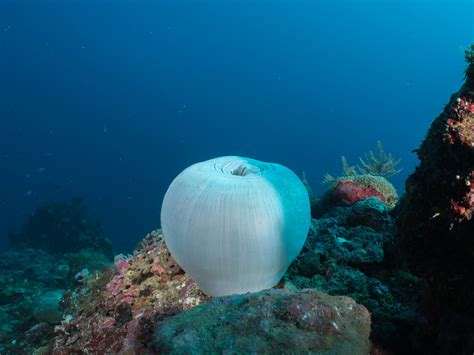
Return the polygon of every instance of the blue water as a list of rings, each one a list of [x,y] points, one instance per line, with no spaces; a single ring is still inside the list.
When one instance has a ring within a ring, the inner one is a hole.
[[[99,218],[117,251],[128,251],[149,231],[158,227],[161,202],[169,182],[184,168],[192,163],[223,155],[240,155],[283,164],[300,174],[304,171],[316,192],[323,192],[321,181],[326,171],[336,175],[340,170],[340,155],[346,155],[353,163],[380,139],[386,150],[401,158],[404,170],[392,180],[401,194],[405,178],[416,166],[416,157],[411,151],[418,146],[430,124],[463,81],[463,48],[474,41],[474,1],[275,1],[193,1],[58,1],[33,1],[1,0],[0,8],[0,247],[5,247],[8,230],[18,228],[35,208],[49,202],[69,200],[72,196],[81,196],[93,215]]]

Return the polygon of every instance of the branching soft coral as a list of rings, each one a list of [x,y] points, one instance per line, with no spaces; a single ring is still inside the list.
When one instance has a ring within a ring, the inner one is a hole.
[[[350,166],[345,156],[341,156],[342,173],[341,176],[346,177],[354,176],[358,175],[357,166]],[[324,178],[323,183],[330,183],[335,182],[338,178],[333,176],[329,174],[325,174]]]
[[[395,175],[403,169],[396,169],[400,162],[400,159],[396,160],[393,157],[391,153],[386,153],[383,149],[382,143],[378,140],[377,145],[378,156],[374,155],[373,151],[369,151],[369,153],[366,153],[364,159],[359,157],[362,166],[357,166],[358,171],[362,174],[370,174],[378,176],[389,177]]]
[[[342,173],[340,177],[349,177],[361,175],[369,175],[381,176],[386,178],[397,174],[403,169],[397,169],[401,159],[395,160],[391,153],[386,153],[383,149],[382,143],[378,140],[377,145],[377,150],[378,152],[377,157],[372,150],[368,153],[364,154],[364,158],[359,157],[360,165],[351,166],[345,157],[341,155],[342,169]],[[323,181],[325,183],[332,183],[339,179],[329,174],[326,174]]]

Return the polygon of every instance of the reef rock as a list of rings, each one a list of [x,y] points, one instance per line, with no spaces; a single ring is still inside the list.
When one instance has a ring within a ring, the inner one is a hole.
[[[34,302],[32,314],[36,321],[40,322],[53,323],[51,324],[58,323],[62,320],[62,314],[59,309],[59,304],[64,294],[65,290],[55,290],[53,291],[49,291],[35,297]]]
[[[432,334],[424,335],[430,340],[426,342],[433,345],[442,352],[461,353],[474,353],[474,279],[473,275],[474,267],[474,45],[465,53],[468,66],[466,73],[466,81],[457,93],[453,94],[443,111],[433,122],[424,141],[416,151],[421,163],[406,181],[406,193],[397,210],[397,220],[399,240],[403,252],[413,272],[427,279],[429,290],[425,299],[426,317],[422,328]],[[458,324],[457,329],[450,326]]]
[[[332,354],[368,354],[370,347],[369,337],[370,329],[370,315],[366,308],[355,303],[351,298],[330,296],[312,289],[297,291],[282,289],[272,289],[253,293],[216,298],[205,304],[196,307],[158,323],[154,335],[154,346],[157,353],[176,354],[209,353],[272,353],[276,352]]]
[[[54,326],[61,322],[63,314],[59,307],[61,298],[66,289],[74,289],[82,281],[73,277],[78,269],[86,269],[94,277],[99,270],[111,265],[106,256],[100,253],[84,250],[79,253],[66,254],[62,255],[49,253],[42,249],[24,248],[10,248],[0,254],[0,354],[32,354],[41,346],[46,346],[54,337]]]
[[[196,285],[175,262],[165,245],[162,233],[158,231],[149,234],[139,245],[132,256],[115,256],[115,267],[97,276],[86,277],[83,286],[74,292],[67,293],[63,300],[64,311],[67,315],[64,321],[56,329],[56,338],[51,351],[55,354],[88,353],[100,354],[107,353],[153,354],[147,343],[150,342],[156,320],[166,318],[210,299],[199,290]]]
[[[410,335],[415,326],[418,315],[421,281],[409,273],[401,261],[395,242],[395,227],[391,208],[377,198],[373,197],[355,203],[351,206],[334,208],[317,219],[313,219],[308,237],[302,251],[285,275],[286,283],[300,289],[314,288],[332,295],[345,295],[368,308],[372,316],[372,329],[371,340],[385,348],[400,353],[409,353],[412,348],[410,344]]]

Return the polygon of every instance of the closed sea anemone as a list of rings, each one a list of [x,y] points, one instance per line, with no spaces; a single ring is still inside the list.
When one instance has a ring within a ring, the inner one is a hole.
[[[183,171],[173,180],[164,197],[161,213],[161,224],[166,244],[175,260],[192,278],[207,295],[216,296],[254,292],[269,288],[277,284],[291,263],[300,252],[306,239],[310,223],[310,207],[308,194],[302,182],[290,169],[278,164],[261,162],[253,159],[234,156],[225,156],[194,164]]]

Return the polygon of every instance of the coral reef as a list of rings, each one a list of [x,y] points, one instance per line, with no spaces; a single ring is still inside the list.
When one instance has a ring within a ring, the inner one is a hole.
[[[366,309],[347,297],[335,297],[313,290],[294,291],[286,289],[273,289],[260,292],[216,298],[205,304],[193,308],[187,311],[158,323],[154,338],[155,349],[157,353],[172,354],[217,353],[276,353],[359,354],[367,354],[371,346],[368,338],[370,331],[370,315]]]
[[[369,346],[368,337],[370,326],[370,318],[366,309],[347,297],[330,297],[314,290],[295,291],[291,290],[262,291],[257,293],[213,299],[198,289],[196,284],[175,262],[165,244],[161,231],[155,231],[146,236],[131,256],[118,255],[115,259],[115,266],[93,276],[85,277],[82,285],[75,290],[66,292],[61,304],[65,315],[64,320],[55,329],[55,340],[37,351],[45,353],[61,354],[82,353],[110,353],[153,354],[157,352],[182,352],[189,344],[189,350],[219,349],[224,344],[218,340],[225,336],[231,343],[226,344],[236,351],[246,352],[252,344],[271,350],[278,344],[298,352],[307,348],[332,350],[353,347],[366,353]],[[214,332],[214,342],[209,337],[202,349],[193,347],[198,340],[193,335],[199,335],[193,329],[198,326],[202,332]],[[249,341],[250,332],[255,332],[255,320],[261,332],[267,332],[257,345]],[[188,336],[170,338],[170,328],[184,325],[190,329],[185,331]],[[242,325],[231,334],[232,326],[226,322],[224,315],[238,318]],[[213,323],[210,318],[219,309],[212,309],[214,304],[219,304],[223,318],[215,318]],[[183,341],[179,349],[169,348],[172,341],[178,347],[177,338]],[[204,308],[192,308],[211,301],[215,302]],[[287,334],[298,336],[298,342]],[[197,311],[188,314],[189,309]],[[283,281],[278,287],[284,287]]]
[[[42,249],[48,252],[61,254],[64,253],[74,253],[84,249],[89,248],[106,255],[111,259],[113,258],[112,248],[110,242],[102,236],[102,229],[98,222],[91,220],[83,203],[79,198],[74,198],[68,203],[60,203],[43,206],[36,209],[23,226],[19,233],[11,233],[9,237],[10,245],[16,247],[21,246]]]
[[[25,248],[12,248],[0,254],[0,353],[14,353],[29,354],[39,347],[48,345],[54,337],[54,325],[59,324],[63,315],[59,306],[60,300],[66,290],[77,287],[81,280],[75,277],[78,269],[87,270],[91,275],[103,268],[110,265],[110,260],[102,254],[85,250],[75,254],[58,255],[49,253],[41,249]],[[78,264],[77,260],[82,260]]]
[[[408,353],[412,348],[409,340],[417,319],[421,288],[423,284],[419,279],[410,274],[401,261],[395,241],[395,225],[391,213],[392,209],[375,197],[359,201],[348,207],[335,207],[317,219],[313,219],[308,237],[301,253],[284,276],[286,283],[300,289],[314,288],[332,295],[345,295],[368,308],[372,316],[372,340],[383,347],[403,353]]]
[[[474,45],[465,53],[468,64],[465,83],[458,92],[452,95],[444,110],[433,122],[424,141],[416,152],[420,161],[419,165],[406,181],[406,193],[397,209],[397,223],[401,248],[413,272],[427,280],[430,289],[425,298],[425,318],[420,327],[420,343],[436,348],[440,353],[472,353],[474,349],[474,279],[472,274],[474,269],[474,103]]]
[[[116,256],[115,261],[115,268],[108,270],[99,276],[91,279],[76,291],[67,293],[63,301],[63,309],[67,315],[65,320],[56,329],[56,338],[51,350],[54,354],[87,353],[109,353],[113,352],[146,354],[151,352],[149,345],[156,320],[168,317],[210,299],[199,290],[196,285],[175,262],[165,245],[162,233],[157,231],[149,234],[141,243],[132,256]]]

